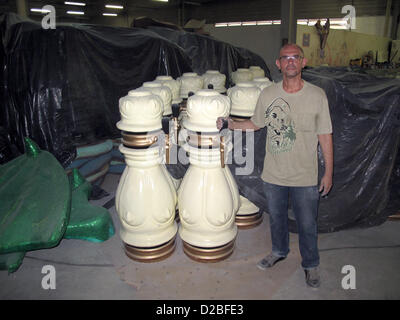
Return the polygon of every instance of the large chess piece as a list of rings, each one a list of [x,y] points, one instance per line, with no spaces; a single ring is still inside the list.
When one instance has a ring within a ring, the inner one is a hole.
[[[163,103],[163,117],[169,117],[172,115],[172,111],[171,107],[172,103],[172,94],[170,88],[166,86],[159,82],[154,81],[152,82],[144,82],[142,86],[145,90],[149,90],[152,93],[160,97]]]
[[[243,82],[248,82],[253,80],[253,74],[249,69],[245,68],[238,68],[236,71],[232,72],[231,77],[233,83],[236,84]]]
[[[153,94],[148,90],[139,89],[131,91],[124,97],[119,100],[121,119],[116,125],[122,132],[122,144],[119,149],[125,156],[126,167],[121,177],[116,194],[116,207],[121,223],[121,230],[120,235],[124,245],[127,256],[134,260],[145,262],[157,261],[166,258],[174,251],[177,226],[174,220],[177,197],[175,188],[170,176],[162,163],[164,156],[160,142],[162,134],[161,127],[161,122],[163,110],[163,103],[160,97]]]
[[[207,70],[202,76],[204,80],[203,88],[206,89],[210,88],[209,86],[211,85],[213,89],[220,93],[225,93],[226,91],[225,85],[226,79],[226,78],[225,74],[221,74],[218,70]]]
[[[228,90],[228,95],[231,99],[232,104],[231,111],[231,118],[235,121],[243,121],[252,117],[261,91],[254,82],[243,82],[236,85]],[[241,229],[247,229],[255,227],[262,223],[263,215],[259,208],[246,198],[240,195],[240,206],[236,216],[236,224]],[[253,145],[248,147],[254,147]]]
[[[249,70],[253,75],[253,79],[260,78],[266,77],[265,76],[265,72],[261,67],[257,66],[251,66],[250,65]]]
[[[261,77],[263,78],[255,78],[253,81],[253,82],[261,91],[265,88],[270,86],[273,85],[273,82],[271,81],[266,77]]]
[[[168,76],[164,75],[165,76],[157,76],[154,82],[158,82],[170,88],[172,95],[172,104],[178,104],[182,102],[182,98],[180,96],[180,81],[176,80],[173,79],[172,76]]]
[[[230,113],[233,120],[242,121],[246,119],[250,119],[254,113],[255,109],[261,90],[252,82],[242,82],[244,83],[239,83],[235,86],[228,89],[227,94],[231,99],[232,104]]]
[[[203,78],[196,73],[192,72],[186,72],[188,73],[183,73],[183,75],[177,79],[180,83],[180,97],[183,99],[187,99],[189,96],[189,92],[191,92],[195,93],[203,88],[204,81]]]
[[[189,155],[190,166],[185,175],[178,191],[178,202],[181,225],[179,229],[179,233],[182,240],[185,254],[196,261],[205,262],[213,262],[225,259],[233,252],[237,229],[235,222],[235,215],[239,205],[239,195],[236,183],[225,163],[228,154],[227,143],[221,135],[216,126],[217,117],[225,117],[229,115],[230,105],[229,98],[213,90],[206,89],[199,91],[188,99],[187,106],[187,118],[182,122],[188,133],[187,143],[183,146]]]

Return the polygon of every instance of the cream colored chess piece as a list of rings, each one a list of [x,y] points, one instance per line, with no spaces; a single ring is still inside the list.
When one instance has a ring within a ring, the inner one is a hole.
[[[183,73],[183,75],[177,79],[180,83],[180,96],[183,100],[188,98],[189,91],[195,93],[203,88],[203,84],[204,82],[203,78],[196,73],[192,72],[187,72],[189,73]]]
[[[182,98],[180,96],[180,81],[176,80],[173,79],[172,76],[167,76],[163,75],[165,76],[157,76],[155,80],[155,82],[159,82],[166,86],[170,88],[172,95],[172,104],[178,104],[182,102]]]
[[[261,91],[265,88],[270,86],[274,83],[267,78],[265,77],[262,78],[257,78],[253,80],[253,82]]]
[[[129,92],[127,96],[123,97],[119,100],[121,119],[116,125],[122,132],[122,143],[119,149],[124,155],[127,165],[121,177],[116,194],[116,208],[121,224],[120,236],[124,244],[126,255],[134,260],[146,262],[158,261],[167,257],[174,251],[177,225],[174,220],[177,197],[175,187],[169,174],[162,163],[163,155],[161,146],[157,143],[161,133],[161,122],[163,110],[163,103],[160,97],[153,94],[148,90],[141,88]]]
[[[254,82],[248,82],[238,83],[235,87],[229,88],[227,93],[232,102],[231,113],[231,118],[235,121],[243,121],[253,116],[254,112],[261,91],[255,84]],[[261,223],[263,218],[262,213],[257,206],[256,206],[246,198],[240,195],[240,206],[236,216],[236,224],[241,229],[253,228]]]
[[[226,147],[228,143],[223,140],[216,126],[217,117],[225,117],[229,115],[230,105],[229,98],[213,90],[204,89],[199,91],[187,101],[187,118],[183,121],[183,125],[188,131],[187,143],[183,146],[189,155],[190,165],[185,175],[178,191],[178,204],[181,224],[179,230],[180,237],[183,241],[184,251],[189,257],[197,261],[206,262],[215,262],[226,258],[233,252],[237,229],[235,222],[235,215],[239,205],[239,195],[236,183],[229,169],[225,164],[228,151]]]
[[[160,97],[163,103],[163,116],[171,116],[172,114],[172,110],[171,106],[172,102],[172,95],[171,91],[169,87],[164,85],[161,83],[153,81],[154,82],[144,82],[142,86],[145,89],[150,91],[154,94]]]
[[[203,89],[208,89],[210,84],[211,85],[212,85],[214,90],[215,90],[220,93],[225,93],[226,91],[225,85],[226,79],[226,75],[222,74],[217,70],[209,70],[204,74],[202,75],[204,82]]]
[[[241,82],[235,86],[228,89],[227,94],[231,99],[232,104],[230,113],[232,117],[245,118],[250,118],[254,113],[255,108],[261,91],[253,82]]]
[[[261,78],[265,77],[265,73],[263,69],[261,67],[257,66],[251,66],[250,65],[249,70],[253,75],[253,79],[260,78]]]
[[[248,82],[253,80],[253,75],[251,71],[249,69],[245,68],[238,68],[234,73],[233,71],[231,75],[233,84],[237,84],[241,82]]]

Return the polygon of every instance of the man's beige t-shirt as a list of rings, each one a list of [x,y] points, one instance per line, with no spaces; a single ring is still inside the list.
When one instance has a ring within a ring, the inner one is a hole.
[[[282,81],[264,89],[261,93],[253,116],[250,120],[258,127],[267,127],[266,151],[263,171],[261,177],[265,182],[283,186],[313,186],[318,184],[318,160],[317,151],[319,134],[327,134],[332,133],[332,127],[327,97],[322,89],[305,81],[302,89],[295,93],[287,93],[283,88]]]

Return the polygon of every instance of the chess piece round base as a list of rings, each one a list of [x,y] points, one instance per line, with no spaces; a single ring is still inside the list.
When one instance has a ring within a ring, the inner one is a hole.
[[[219,262],[229,257],[233,252],[234,247],[235,239],[222,246],[209,248],[207,248],[194,246],[182,240],[184,253],[190,258],[198,262],[207,263]]]
[[[125,253],[129,258],[136,261],[149,263],[150,262],[156,262],[161,261],[169,257],[174,252],[176,245],[176,236],[166,243],[153,247],[147,247],[145,248],[132,246],[124,243],[124,247]]]
[[[255,227],[261,224],[263,220],[263,215],[261,210],[253,214],[243,215],[236,215],[235,220],[235,222],[238,228],[242,230],[246,229],[250,229]]]
[[[400,221],[400,212],[397,213],[388,217],[388,220],[391,221]]]

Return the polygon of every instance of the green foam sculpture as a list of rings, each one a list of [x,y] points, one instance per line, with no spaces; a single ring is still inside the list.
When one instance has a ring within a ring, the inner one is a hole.
[[[79,172],[77,169],[73,169],[71,177],[72,201],[70,219],[64,238],[69,239],[80,239],[95,242],[101,242],[106,240],[113,236],[115,232],[112,220],[107,209],[92,205],[88,201],[92,187]]]
[[[8,270],[9,273],[15,272],[20,266],[22,263],[23,259],[25,255],[25,252],[13,252],[15,253],[1,254],[0,257],[0,270]]]
[[[105,241],[115,233],[113,222],[106,208],[91,205],[88,200],[92,186],[80,174],[78,170],[74,169],[69,179],[62,167],[54,157],[49,153],[40,149],[31,139],[25,137],[26,150],[25,154],[0,167],[0,238],[0,270],[16,271],[21,264],[26,251],[49,248],[58,245],[62,238],[73,239],[79,239],[97,242]]]
[[[68,179],[63,168],[52,154],[39,148],[31,139],[25,138],[26,153],[0,167],[0,254],[16,252],[24,252],[37,249],[49,248],[58,245],[64,234],[69,220],[71,200],[71,192]]]

